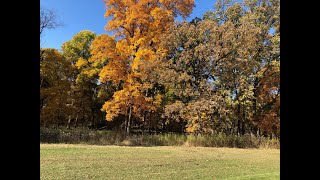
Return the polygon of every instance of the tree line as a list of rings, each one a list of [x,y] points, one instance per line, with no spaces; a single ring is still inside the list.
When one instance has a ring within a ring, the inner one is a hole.
[[[105,29],[114,32],[114,37],[106,34],[97,35],[93,32],[86,30],[80,32],[62,45],[62,51],[48,48],[40,48],[40,126],[89,126],[93,128],[105,127],[109,129],[131,132],[169,132],[199,134],[213,134],[218,133],[243,135],[249,134],[280,137],[280,7],[279,0],[246,0],[239,2],[228,0],[218,0],[214,6],[214,10],[206,12],[201,18],[196,18],[190,21],[174,21],[179,16],[184,19],[189,16],[195,6],[193,0],[150,0],[130,1],[106,0],[106,11],[105,16],[110,18]]]

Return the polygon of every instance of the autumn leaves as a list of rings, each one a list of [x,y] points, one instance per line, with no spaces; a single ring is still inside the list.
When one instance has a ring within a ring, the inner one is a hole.
[[[108,121],[119,121],[123,122],[125,130],[129,133],[132,127],[143,129],[146,125],[150,129],[166,131],[165,127],[172,131],[181,132],[181,128],[190,133],[210,133],[243,134],[247,133],[272,134],[279,135],[280,115],[280,72],[279,68],[280,64],[279,43],[280,39],[279,22],[279,1],[275,0],[244,1],[243,3],[234,3],[230,1],[217,1],[214,12],[207,12],[203,18],[197,18],[189,22],[174,23],[174,18],[179,15],[185,17],[191,13],[194,6],[193,0],[147,0],[134,1],[107,0],[106,5],[106,12],[105,16],[111,18],[106,25],[106,30],[115,32],[114,37],[103,35],[96,36],[86,31],[79,42],[75,36],[73,43],[67,42],[63,47],[63,54],[76,70],[74,77],[78,82],[73,83],[77,90],[73,94],[81,93],[73,98],[78,104],[76,113],[84,112],[83,119],[90,117],[93,121],[103,113]],[[92,98],[85,101],[87,95]],[[271,28],[274,32],[270,33]]]
[[[122,88],[114,93],[112,98],[105,103],[102,108],[106,113],[106,119],[110,121],[115,117],[122,114],[128,117],[125,123],[126,128],[129,133],[130,130],[131,116],[143,118],[147,113],[151,113],[157,109],[161,104],[161,95],[156,89],[156,80],[151,78],[153,72],[153,68],[157,66],[156,61],[156,53],[159,47],[160,37],[165,31],[174,21],[174,16],[179,15],[187,16],[190,13],[193,2],[186,3],[185,1],[152,1],[148,0],[136,1],[115,1],[111,0],[106,2],[107,9],[105,16],[111,18],[106,26],[107,30],[116,31],[115,38],[119,39],[113,44],[104,43],[106,47],[105,56],[109,61],[107,65],[102,70],[100,74],[100,79],[102,82],[111,81],[115,84],[121,83]]]

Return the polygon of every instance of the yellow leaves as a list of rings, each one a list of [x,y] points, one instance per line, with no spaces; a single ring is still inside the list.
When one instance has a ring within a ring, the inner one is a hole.
[[[42,105],[40,115],[41,122],[46,123],[55,123],[60,121],[58,113],[66,113],[70,109],[68,103],[70,103],[69,98],[70,87],[70,83],[67,78],[70,77],[71,69],[72,71],[71,65],[63,56],[58,50],[49,48],[40,49],[42,52],[43,50],[42,59],[40,62],[40,99],[42,99]]]
[[[114,93],[112,99],[106,102],[105,103],[102,108],[101,110],[106,112],[106,117],[108,121],[112,121],[114,117],[116,117],[120,114],[125,114],[127,113],[127,109],[129,106],[129,104],[133,104],[134,101],[133,100],[130,95],[130,93],[127,89],[123,89]]]
[[[146,39],[143,37],[141,38],[139,38],[135,43],[134,47],[136,47],[140,45],[140,44],[144,44],[144,43]]]
[[[160,24],[165,28],[168,22],[173,22],[173,17],[180,14],[184,17],[188,16],[194,6],[194,0],[171,0],[155,2],[152,0],[135,1],[129,0],[123,1],[107,0],[106,3],[106,10],[105,17],[112,17],[112,19],[108,21],[106,28],[111,31],[112,30],[116,30],[122,32],[116,36],[126,35],[130,35],[134,30],[138,28],[137,26],[145,26],[153,30],[151,31],[156,31],[155,27],[159,26]],[[126,29],[120,29],[124,27]]]
[[[178,14],[182,16],[182,17],[186,17],[191,13],[192,9],[195,5],[194,4],[194,0],[159,0],[159,1],[163,6],[172,11],[176,14],[173,15],[178,15]]]
[[[85,66],[88,65],[88,61],[84,59],[82,57],[80,58],[79,59],[75,65],[78,69],[80,69]]]
[[[131,68],[133,72],[136,72],[136,75],[140,75],[139,74],[137,71],[139,70],[139,66],[143,64],[142,63],[140,59],[141,58],[136,57],[133,61],[131,67]]]
[[[125,103],[129,104],[130,102],[130,92],[129,92],[125,89],[118,91],[114,93],[113,98],[115,102],[118,102]],[[119,104],[121,103],[117,103]]]
[[[104,66],[99,74],[101,82],[111,81],[116,84],[123,80],[123,89],[114,93],[112,100],[104,105],[104,109],[107,113],[107,119],[111,119],[121,113],[126,113],[127,107],[122,105],[130,102],[136,116],[143,110],[153,110],[161,104],[162,99],[162,95],[156,95],[153,100],[145,95],[144,91],[146,91],[153,86],[148,82],[154,66],[154,60],[156,57],[154,48],[158,45],[160,35],[165,31],[168,26],[174,22],[173,16],[180,14],[184,16],[190,13],[193,6],[193,0],[170,0],[157,2],[153,0],[142,0],[138,1],[126,0],[109,0],[104,2],[106,3],[106,10],[105,17],[111,17],[106,27],[107,30],[115,30],[115,37],[120,38],[116,43],[115,38],[105,36],[98,36],[96,40],[92,42],[92,55],[91,62],[108,59],[108,64]],[[83,66],[84,64],[79,62],[78,66]],[[113,110],[111,106],[114,106]]]
[[[134,89],[131,95],[135,98],[138,99],[143,96],[140,91],[139,92],[136,88],[135,91]]]
[[[126,82],[124,84],[124,88],[132,88],[134,86],[135,82],[134,83],[134,78],[133,74],[128,74],[126,80]]]
[[[91,69],[83,71],[83,74],[90,78],[96,76],[98,74],[99,70],[95,68],[93,69]]]
[[[71,70],[71,65],[58,50],[49,48],[46,48],[41,50],[44,51],[44,52],[42,56],[43,60],[40,63],[40,74],[41,76],[45,76],[52,80],[62,80],[66,78],[70,72]]]
[[[101,82],[105,82],[109,80],[110,80],[117,84],[119,81],[127,79],[126,78],[126,73],[125,68],[126,70],[125,64],[118,60],[110,60],[110,61],[106,66],[102,68],[101,72],[99,73],[100,79]]]
[[[143,91],[153,88],[153,84],[145,82],[146,83],[143,83],[141,88],[143,89],[141,90],[145,90]]]
[[[274,60],[271,62],[271,64],[273,67],[274,71],[279,72],[280,72],[280,61]]]
[[[158,93],[155,97],[155,99],[153,103],[156,107],[160,107],[162,102],[162,99],[163,95],[159,94]]]
[[[98,98],[102,99],[106,99],[107,95],[108,95],[105,91],[101,90],[100,90],[97,95]]]
[[[199,118],[204,119],[207,117],[205,112],[202,112],[201,115],[202,116]]]
[[[146,49],[141,49],[135,54],[136,56],[133,61],[131,65],[131,68],[133,72],[134,72],[136,77],[146,76],[148,73],[148,68],[150,64],[153,60],[155,57],[154,53],[152,50]]]
[[[166,10],[163,9],[159,7],[155,7],[155,8],[151,10],[151,12],[150,13],[152,17],[153,15],[153,18],[157,19],[161,19],[159,18],[162,17],[165,12],[166,14]]]
[[[101,110],[104,111],[106,111],[106,120],[108,121],[112,121],[114,117],[115,117],[120,114],[120,111],[119,104],[117,104],[111,101],[112,102],[105,102],[105,103],[102,108]]]
[[[197,129],[198,131],[199,124],[197,123],[193,123],[195,124],[189,125],[187,126],[186,131],[189,133],[194,133]]]
[[[116,52],[113,53],[119,53],[114,55],[118,55],[122,57],[129,57],[132,53],[132,51],[128,43],[129,42],[127,42],[124,40],[119,40],[118,42],[117,40],[116,48]]]
[[[90,52],[92,56],[89,60],[89,62],[100,61],[104,60],[107,58],[113,58],[115,54],[115,52],[116,42],[114,38],[105,34],[104,34],[96,37],[93,41],[91,46],[91,50]]]
[[[155,58],[154,53],[152,50],[148,49],[143,49],[139,50],[136,54],[136,59],[139,59],[140,61],[149,62],[153,60]]]

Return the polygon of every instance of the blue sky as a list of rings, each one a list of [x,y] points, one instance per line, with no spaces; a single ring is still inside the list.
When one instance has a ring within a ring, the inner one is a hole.
[[[89,30],[94,32],[98,35],[108,33],[104,28],[108,20],[104,16],[105,10],[105,6],[102,0],[40,0],[40,5],[45,8],[53,10],[57,14],[59,21],[63,23],[63,26],[53,30],[45,30],[42,38],[41,47],[48,48],[53,48],[60,49],[62,44],[70,39],[81,30]],[[196,7],[194,8],[192,13],[187,20],[191,20],[195,17],[201,17],[207,10],[212,10],[215,0],[195,0]]]

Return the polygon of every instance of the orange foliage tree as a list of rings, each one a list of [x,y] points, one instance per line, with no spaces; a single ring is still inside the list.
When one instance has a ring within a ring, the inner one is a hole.
[[[133,115],[136,119],[144,119],[146,112],[154,111],[161,102],[161,96],[156,89],[156,84],[153,80],[152,75],[152,69],[156,64],[156,55],[160,41],[160,36],[167,28],[173,24],[174,18],[179,15],[185,18],[190,14],[194,5],[194,0],[105,0],[106,10],[105,17],[111,17],[106,26],[106,30],[115,32],[114,37],[106,37],[106,48],[100,49],[108,59],[107,65],[103,67],[99,75],[102,83],[109,81],[118,88],[112,98],[103,105],[102,110],[106,112],[106,120],[111,121],[116,117],[120,115],[128,116],[125,123],[125,130],[129,133]]]

